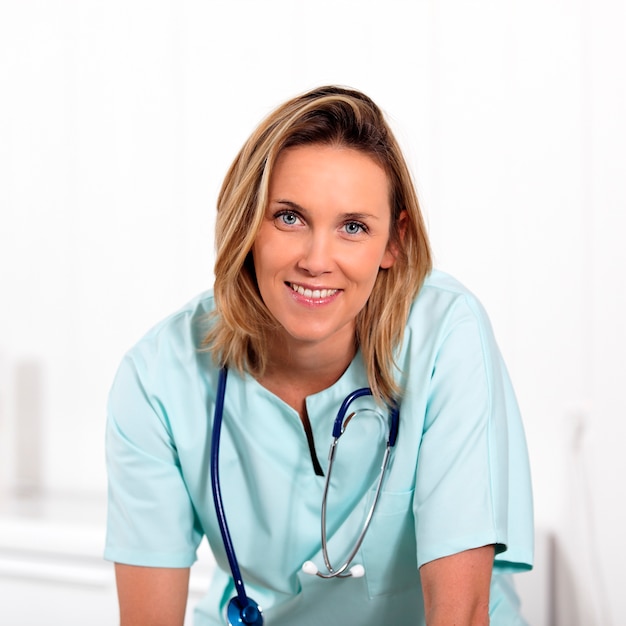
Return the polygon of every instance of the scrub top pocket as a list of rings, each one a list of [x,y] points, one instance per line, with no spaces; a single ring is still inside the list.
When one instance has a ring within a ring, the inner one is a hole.
[[[412,507],[414,491],[402,492],[382,492],[361,549],[369,597],[372,598],[405,590],[412,587],[419,593],[420,587],[420,579],[417,565],[415,529]]]

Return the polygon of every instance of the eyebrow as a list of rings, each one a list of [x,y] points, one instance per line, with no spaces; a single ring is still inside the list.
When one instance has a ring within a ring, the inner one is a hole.
[[[295,211],[301,213],[306,217],[309,213],[306,209],[297,203],[286,199],[277,199],[270,202],[268,206],[279,204],[281,205],[285,205]],[[380,218],[373,214],[361,212],[348,212],[341,215],[342,219],[349,220],[361,220],[372,219],[377,220]]]

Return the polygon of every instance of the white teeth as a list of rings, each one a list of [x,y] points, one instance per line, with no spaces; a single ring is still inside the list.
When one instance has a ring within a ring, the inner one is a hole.
[[[324,299],[334,294],[339,290],[333,289],[314,289],[316,290],[307,289],[293,283],[290,283],[290,287],[296,292],[308,299]]]

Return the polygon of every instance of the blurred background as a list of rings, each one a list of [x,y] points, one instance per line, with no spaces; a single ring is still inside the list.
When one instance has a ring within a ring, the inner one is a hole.
[[[214,207],[221,180],[238,149],[260,119],[287,98],[320,84],[338,83],[364,90],[386,111],[410,162],[432,239],[437,266],[455,275],[476,293],[488,310],[515,385],[525,422],[532,467],[538,536],[538,571],[519,576],[531,623],[564,626],[626,624],[626,596],[622,589],[626,518],[622,501],[626,471],[626,325],[626,115],[626,6],[618,0],[318,0],[314,4],[280,0],[20,0],[0,0],[0,597],[0,622],[9,626],[34,623],[44,609],[48,624],[84,622],[85,606],[111,624],[116,616],[110,566],[100,562],[106,494],[103,440],[107,393],[121,356],[150,326],[212,284]]]

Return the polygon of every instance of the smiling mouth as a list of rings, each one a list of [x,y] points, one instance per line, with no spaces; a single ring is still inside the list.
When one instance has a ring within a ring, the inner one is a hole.
[[[315,300],[316,299],[324,299],[334,295],[340,290],[336,289],[313,289],[305,288],[301,286],[294,283],[287,283],[290,288],[295,292],[306,298]]]

